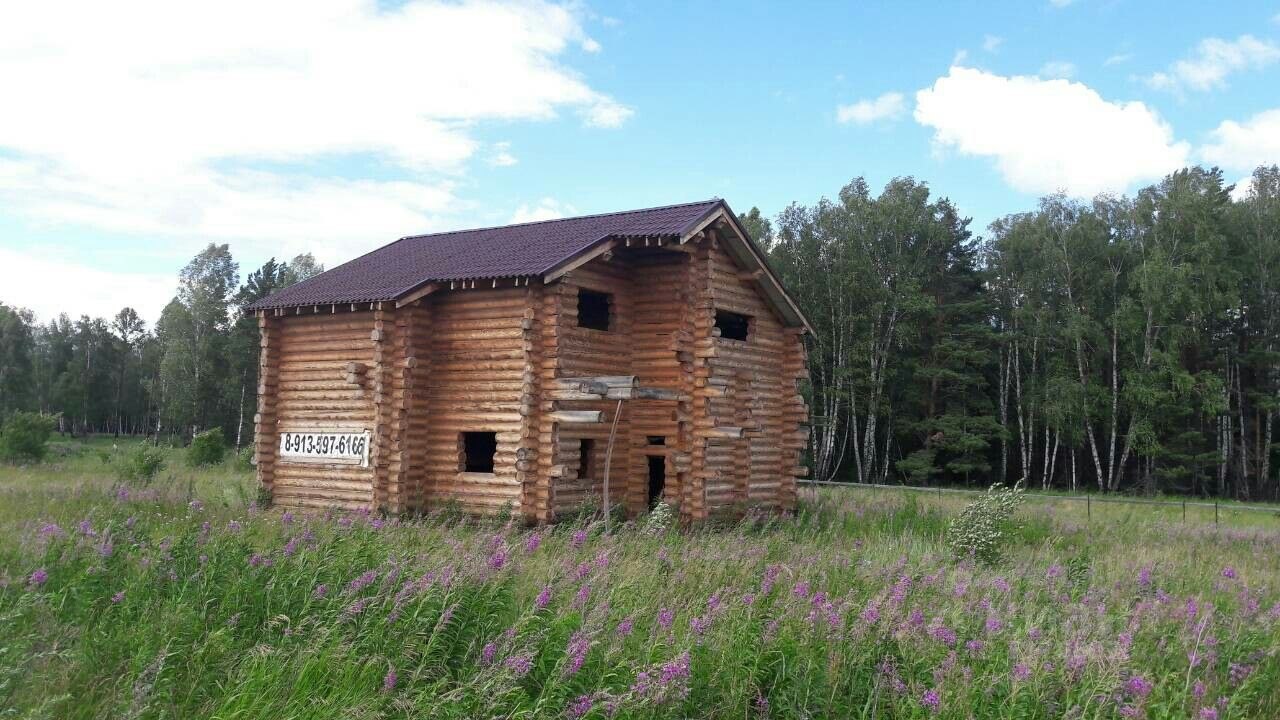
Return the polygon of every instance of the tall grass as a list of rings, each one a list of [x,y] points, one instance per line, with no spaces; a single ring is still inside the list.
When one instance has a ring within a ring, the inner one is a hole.
[[[945,525],[964,500],[829,491],[808,497],[794,518],[757,518],[727,527],[652,536],[628,525],[608,536],[594,524],[531,529],[440,514],[411,521],[331,513],[312,516],[252,509],[249,477],[232,466],[199,472],[181,467],[146,488],[116,487],[89,453],[53,467],[0,470],[0,717],[96,718],[669,717],[1057,718],[1280,717],[1280,534],[1275,529],[1143,521],[1080,520],[1030,505],[1004,564],[989,568],[951,562],[944,544]]]

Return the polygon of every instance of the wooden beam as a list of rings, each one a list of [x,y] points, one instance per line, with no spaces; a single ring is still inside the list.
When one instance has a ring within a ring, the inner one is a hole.
[[[435,292],[440,288],[440,284],[436,283],[428,283],[424,285],[397,300],[396,307],[401,308],[411,304],[422,298]]]
[[[602,411],[596,410],[581,410],[577,411],[563,410],[557,410],[548,413],[548,417],[557,422],[581,424],[589,424],[602,422]]]
[[[580,266],[604,254],[612,251],[617,244],[617,240],[608,240],[573,257],[545,274],[543,279],[545,283],[551,283]]]

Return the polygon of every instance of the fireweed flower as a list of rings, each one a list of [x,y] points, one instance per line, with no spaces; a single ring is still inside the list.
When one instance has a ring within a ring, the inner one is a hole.
[[[92,528],[91,522],[87,519],[83,519],[78,525],[78,528],[81,535],[88,537],[96,537],[97,533]]]
[[[373,570],[369,570],[351,581],[348,585],[347,590],[348,594],[353,594],[360,591],[372,583],[377,577],[377,573]]]
[[[200,512],[203,508],[203,503],[199,500],[194,498],[188,505],[189,509],[194,512]]]
[[[326,584],[321,583],[316,585],[312,594],[313,599],[323,599],[327,595],[328,589]]]
[[[541,534],[535,533],[528,537],[525,543],[525,551],[528,553],[533,553],[538,549],[541,543]]]
[[[665,630],[670,630],[674,620],[674,612],[666,607],[664,607],[659,610],[657,621],[660,627]]]
[[[505,668],[509,670],[518,676],[524,676],[529,672],[532,666],[532,662],[530,657],[523,655],[515,655],[507,657],[503,664]]]
[[[920,701],[922,706],[928,709],[932,712],[936,712],[940,706],[940,696],[936,689],[929,689],[923,695]]]
[[[491,569],[500,570],[506,565],[507,554],[505,549],[499,549],[489,557],[488,565]]]
[[[125,591],[121,590],[116,593],[112,596],[111,601],[114,604],[118,604],[124,600],[125,596]]]
[[[1144,698],[1152,691],[1153,687],[1151,683],[1141,676],[1135,675],[1126,682],[1124,688],[1131,695],[1140,698]]]
[[[806,581],[801,581],[794,584],[792,591],[793,595],[799,598],[805,598],[807,599],[810,593],[810,584]]]
[[[285,511],[281,516],[281,524],[287,526],[291,524],[293,520],[294,516],[291,511]]]
[[[37,534],[42,538],[62,537],[66,534],[56,523],[47,523],[41,527]]]
[[[996,633],[1003,629],[1003,622],[993,616],[987,618],[985,624],[985,630],[989,633]]]
[[[565,675],[570,676],[575,674],[581,669],[590,648],[590,639],[584,631],[579,630],[572,635],[566,647],[566,657],[569,662],[565,669]]]
[[[877,608],[874,603],[868,605],[860,614],[860,618],[865,625],[874,625],[880,618],[880,614],[878,608]]]
[[[573,607],[576,609],[580,609],[586,606],[589,599],[591,591],[590,585],[584,584],[577,592],[573,601]]]
[[[43,568],[39,568],[30,575],[28,579],[28,584],[34,588],[42,586],[48,580],[48,572]]]
[[[550,586],[545,586],[540,592],[535,599],[535,607],[539,610],[545,609],[550,601],[552,592]]]
[[[483,647],[481,655],[482,665],[488,665],[492,664],[496,655],[497,649],[496,643],[491,641]]]
[[[567,716],[572,720],[577,720],[587,714],[592,708],[594,704],[593,698],[589,695],[582,695],[570,703],[566,711]]]
[[[383,682],[383,691],[390,694],[395,688],[397,683],[398,677],[394,669],[395,668],[390,668],[384,677]]]
[[[1014,666],[1011,674],[1014,679],[1018,681],[1025,681],[1031,677],[1031,668],[1023,664],[1018,664]]]
[[[1229,579],[1235,579],[1237,576],[1236,570],[1231,566],[1225,566],[1222,571],[1222,577]]]
[[[1198,716],[1199,720],[1218,720],[1219,715],[1216,709],[1211,706],[1207,706],[1200,709]]]
[[[630,617],[625,617],[617,626],[616,633],[619,637],[626,638],[631,634],[633,630],[634,620]]]
[[[584,530],[581,529],[574,532],[571,539],[571,546],[575,549],[581,548],[587,539],[588,533]]]
[[[1046,572],[1046,579],[1055,579],[1061,577],[1063,573],[1063,567],[1056,563],[1049,566]]]

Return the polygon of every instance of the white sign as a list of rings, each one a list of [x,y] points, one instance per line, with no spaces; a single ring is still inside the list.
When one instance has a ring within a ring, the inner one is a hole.
[[[370,433],[366,431],[281,431],[279,454],[280,459],[287,462],[349,464],[368,467],[369,459]]]

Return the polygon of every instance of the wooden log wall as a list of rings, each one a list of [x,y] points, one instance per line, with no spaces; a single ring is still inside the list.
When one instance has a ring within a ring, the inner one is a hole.
[[[560,280],[554,315],[542,319],[553,327],[556,335],[555,377],[575,377],[631,375],[633,310],[632,281],[628,264],[612,253],[577,268]],[[588,410],[601,412],[603,421],[596,423],[558,423],[547,448],[554,460],[551,464],[553,516],[562,517],[576,513],[587,507],[601,507],[603,492],[603,471],[611,422],[618,407],[617,401],[553,401],[544,395],[541,409],[548,413],[555,406],[562,410]],[[610,470],[610,502],[628,505],[636,490],[630,487],[630,402],[623,402]],[[581,288],[610,295],[609,330],[588,329],[578,326],[578,293]],[[590,466],[594,471],[587,478],[579,461],[581,443],[583,439],[592,441]]]
[[[713,238],[697,250],[694,314],[696,339],[694,433],[695,477],[701,482],[706,515],[748,507],[794,508],[796,475],[805,473],[799,462],[807,413],[796,382],[806,375],[801,334],[785,327],[754,286],[758,276],[741,270]],[[724,339],[714,325],[716,309],[749,316],[750,327],[747,341]]]
[[[286,462],[277,460],[278,431],[339,429],[376,432],[375,398],[378,373],[375,358],[375,313],[365,311],[260,317],[262,333],[262,372],[257,429],[259,479],[278,505],[290,507],[366,509],[374,505],[374,468],[349,465]],[[355,361],[371,368],[355,385],[347,381],[347,366]]]
[[[410,424],[419,429],[414,437],[423,437],[421,475],[408,482],[421,484],[425,508],[438,508],[447,503],[455,503],[463,510],[483,515],[521,509],[522,479],[517,470],[517,455],[526,444],[524,418],[530,410],[522,405],[529,352],[526,346],[526,312],[530,299],[527,287],[502,288],[443,291],[429,296],[431,311],[430,329],[415,335],[427,338],[421,344],[430,356],[428,372],[416,374],[414,407]],[[462,432],[496,432],[497,443],[493,473],[464,473]],[[423,396],[426,403],[420,407],[415,403]]]

